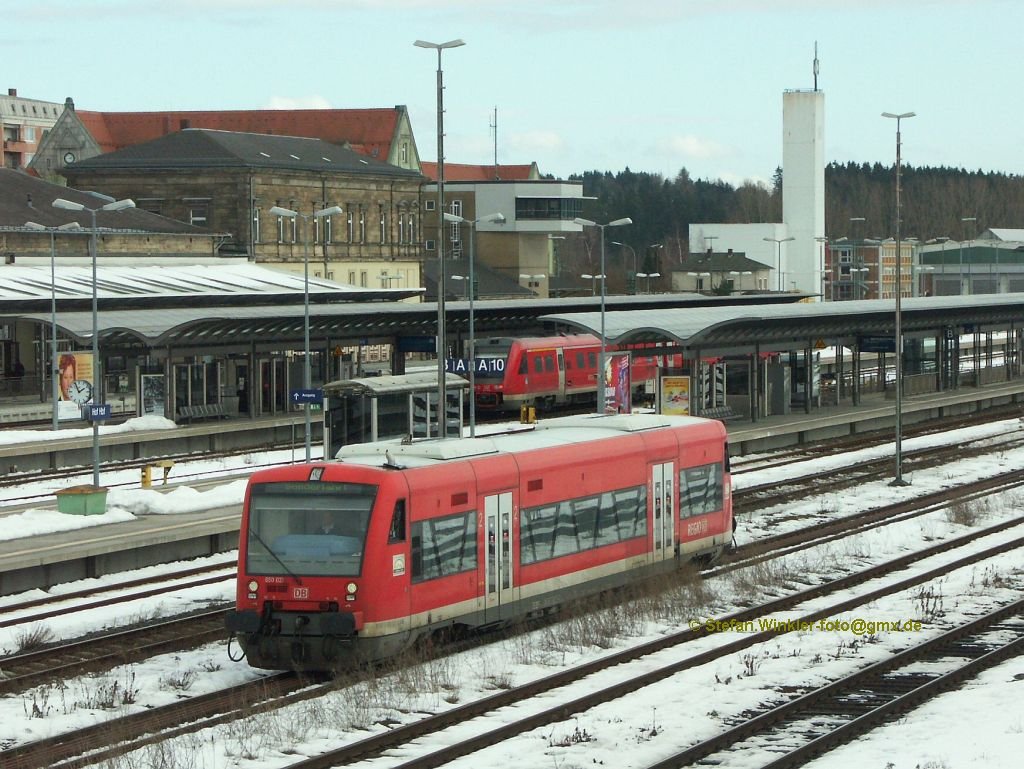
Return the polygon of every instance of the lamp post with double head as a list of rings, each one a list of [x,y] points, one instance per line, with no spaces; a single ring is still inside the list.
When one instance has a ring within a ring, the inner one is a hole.
[[[790,236],[783,238],[764,237],[763,240],[767,242],[772,242],[776,244],[777,248],[777,258],[776,267],[778,283],[778,291],[782,292],[782,277],[783,275],[781,269],[781,244],[787,242],[795,240],[794,236]]]
[[[446,353],[445,304],[444,290],[445,280],[444,245],[442,216],[444,205],[444,125],[442,51],[466,45],[460,38],[442,43],[433,43],[417,39],[413,46],[436,50],[437,54],[436,94],[437,110],[437,206],[438,228],[437,246],[438,256],[437,297],[437,350],[438,372],[437,412],[438,439],[447,438],[446,401],[446,369],[445,365]]]
[[[89,212],[91,219],[91,225],[89,245],[92,275],[92,351],[93,367],[92,398],[94,406],[99,406],[98,398],[101,391],[101,372],[98,341],[98,294],[97,271],[97,215],[98,211],[111,212],[134,208],[136,204],[130,199],[115,200],[106,196],[97,196],[108,201],[103,205],[92,209],[80,203],[60,198],[53,200],[52,206],[59,209],[78,212]],[[94,418],[92,422],[93,487],[99,487],[99,439],[98,432],[99,420]]]
[[[882,112],[883,117],[896,120],[896,127],[895,204],[896,208],[895,227],[896,260],[895,279],[895,385],[896,389],[895,404],[896,408],[895,447],[895,476],[891,485],[899,486],[907,485],[902,476],[902,453],[901,449],[902,427],[903,354],[903,345],[901,317],[902,271],[901,267],[902,259],[900,233],[901,218],[900,203],[901,182],[900,178],[901,168],[901,141],[900,124],[901,120],[916,116],[914,112],[896,113]]]
[[[61,225],[55,228],[30,221],[24,225],[29,229],[48,232],[50,237],[51,297],[51,352],[50,357],[52,396],[52,430],[59,430],[59,359],[57,333],[56,285],[55,272],[55,238],[57,233],[62,231],[81,230],[79,222],[72,222]]]
[[[605,228],[610,227],[615,227],[633,224],[629,217],[622,218],[603,224],[578,217],[574,219],[574,223],[581,226],[597,227],[600,231],[600,271],[601,285],[599,367],[597,379],[597,414],[603,414],[606,406],[605,375],[605,306],[606,284],[605,251]]]
[[[475,348],[474,301],[476,290],[474,270],[475,260],[475,246],[477,225],[481,223],[503,224],[506,220],[505,216],[499,212],[483,216],[473,220],[468,220],[455,214],[443,213],[444,220],[454,223],[467,224],[470,228],[469,266],[467,280],[467,290],[469,305],[469,340],[470,400],[469,408],[470,422],[470,437],[475,437],[476,416],[475,407],[476,394],[475,389]]]
[[[596,295],[596,284],[598,280],[602,281],[606,278],[604,274],[594,274],[584,273],[579,276],[586,280],[591,280],[591,296]]]
[[[646,286],[645,293],[650,294],[650,284],[651,278],[657,278],[662,276],[659,272],[646,273],[642,273],[637,273],[636,277],[641,278],[645,278]]]
[[[303,287],[304,309],[304,347],[303,388],[308,392],[311,388],[310,312],[309,307],[309,253],[310,247],[309,226],[311,221],[315,221],[344,212],[338,205],[314,211],[312,215],[303,214],[296,211],[278,206],[274,206],[269,210],[272,215],[291,219],[302,218],[304,222],[304,249],[303,253],[304,273]],[[303,400],[304,419],[305,459],[307,463],[311,461],[311,429],[310,402]]]

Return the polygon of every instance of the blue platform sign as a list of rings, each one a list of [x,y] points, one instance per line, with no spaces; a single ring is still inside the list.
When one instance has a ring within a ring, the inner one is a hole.
[[[90,421],[102,421],[109,420],[112,415],[112,408],[111,404],[88,404],[83,406],[84,418]]]
[[[319,388],[299,388],[290,391],[290,399],[293,404],[312,404],[322,402],[323,398],[323,390]]]
[[[447,358],[445,362],[446,372],[467,376],[473,366],[476,374],[490,374],[503,373],[505,366],[505,359],[492,359],[478,358],[473,361],[469,359],[459,358]]]
[[[873,336],[867,336],[865,337],[858,337],[857,344],[859,352],[882,353],[895,353],[895,340],[894,336],[881,337]]]

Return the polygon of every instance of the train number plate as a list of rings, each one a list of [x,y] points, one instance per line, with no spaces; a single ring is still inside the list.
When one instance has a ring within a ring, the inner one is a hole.
[[[309,599],[309,587],[294,587],[293,590],[293,599]]]

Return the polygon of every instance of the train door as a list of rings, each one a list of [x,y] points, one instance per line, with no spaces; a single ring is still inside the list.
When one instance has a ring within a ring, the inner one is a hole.
[[[486,599],[485,606],[488,622],[501,617],[501,605],[512,602],[514,580],[512,554],[512,517],[513,505],[511,491],[484,497],[484,511],[487,542],[485,568]]]
[[[676,517],[674,498],[674,462],[650,465],[651,511],[651,527],[653,535],[653,561],[661,561],[673,558],[675,553],[674,536],[674,528]]]

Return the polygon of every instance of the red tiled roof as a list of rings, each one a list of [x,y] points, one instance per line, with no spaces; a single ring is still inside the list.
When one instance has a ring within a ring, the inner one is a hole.
[[[96,112],[77,110],[76,114],[99,145],[103,154],[158,138],[185,128],[196,128],[314,138],[337,143],[349,142],[356,151],[383,160],[387,159],[399,116],[399,109],[324,109],[290,110],[132,112]]]
[[[480,165],[449,163],[445,162],[445,182],[505,181],[525,181],[531,179],[533,164],[512,165],[492,164]],[[433,181],[437,181],[437,163],[420,161],[421,173]]]

